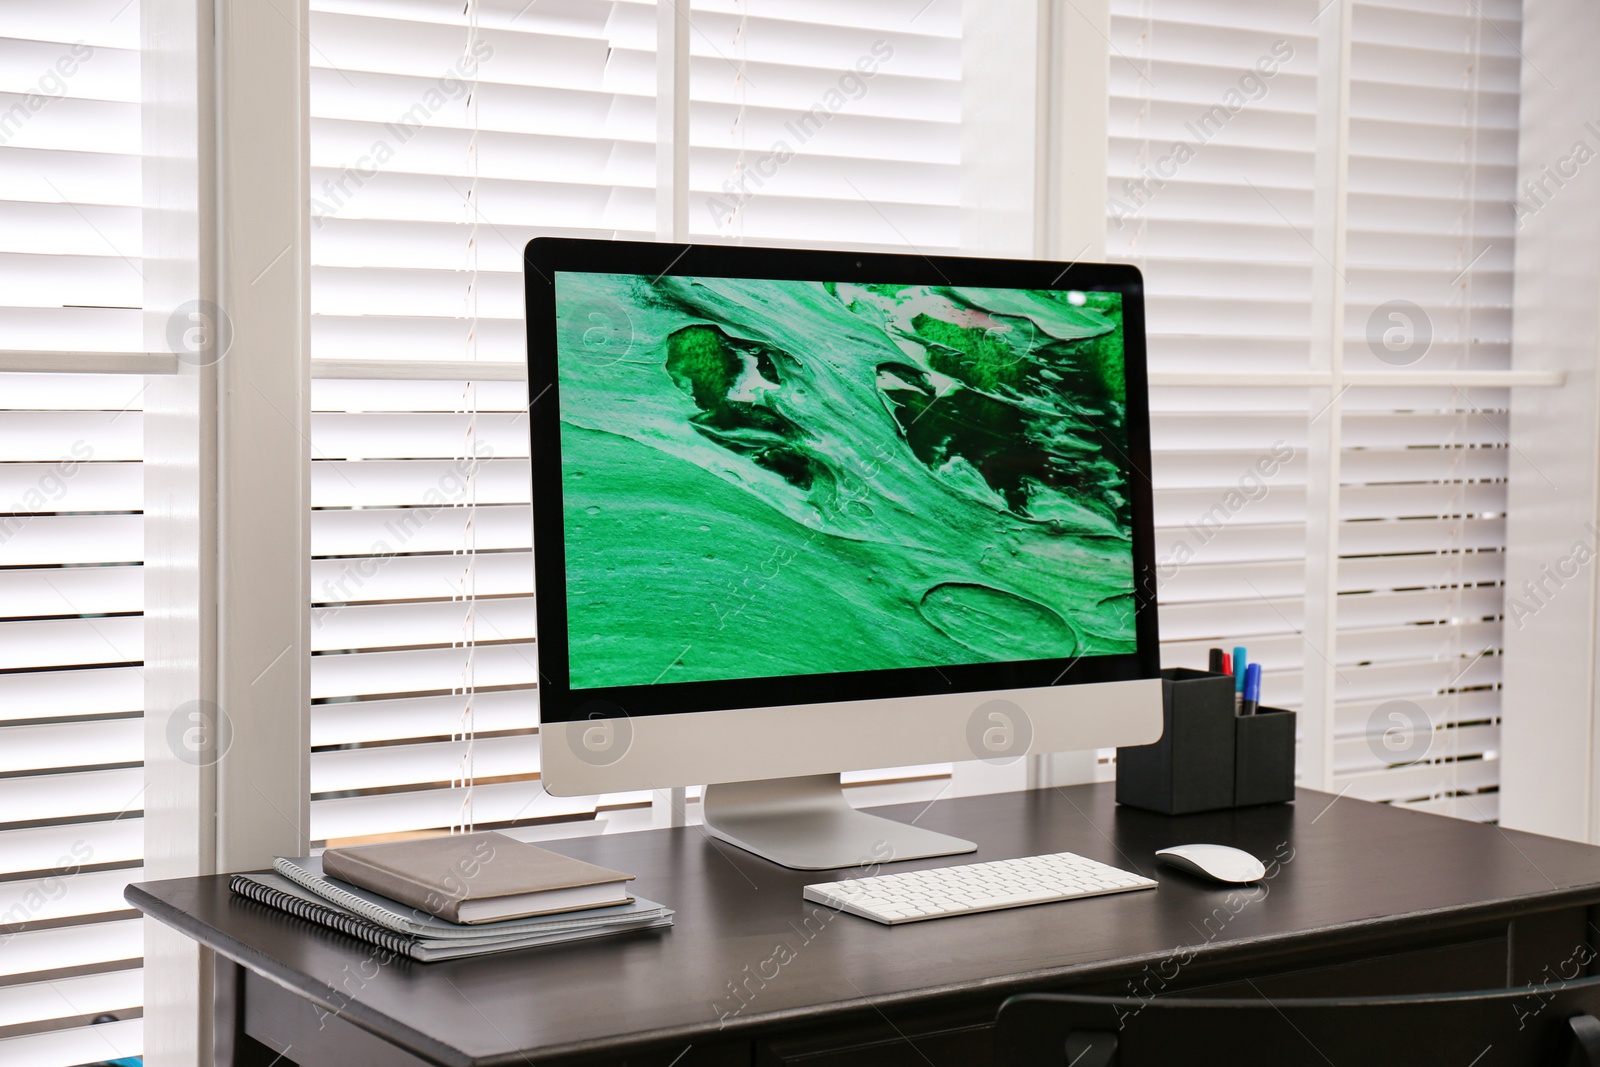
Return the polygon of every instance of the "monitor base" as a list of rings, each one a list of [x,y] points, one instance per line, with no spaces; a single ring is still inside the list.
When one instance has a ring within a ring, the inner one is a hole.
[[[845,799],[837,773],[707,785],[702,802],[704,825],[711,836],[786,867],[803,870],[826,870],[973,852],[977,846],[972,842],[855,810]]]

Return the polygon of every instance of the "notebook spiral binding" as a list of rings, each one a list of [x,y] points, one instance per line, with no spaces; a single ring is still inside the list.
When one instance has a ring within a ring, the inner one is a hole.
[[[310,922],[336,930],[393,952],[409,956],[414,943],[411,939],[368,923],[358,918],[335,911],[280,891],[249,878],[237,875],[230,880],[230,889],[234,893]]]

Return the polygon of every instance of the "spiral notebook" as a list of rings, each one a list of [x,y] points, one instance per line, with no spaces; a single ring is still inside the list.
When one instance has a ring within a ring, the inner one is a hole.
[[[655,929],[673,925],[673,911],[651,901],[635,900],[633,904],[597,910],[610,913],[603,921],[575,924],[569,919],[482,925],[466,928],[466,936],[438,937],[401,933],[316,894],[277,873],[234,874],[229,886],[235,894],[416,960],[428,962],[573,941],[632,930]]]
[[[671,913],[661,905],[638,899],[632,903],[559,914],[468,925],[453,923],[326,875],[320,857],[279,857],[273,862],[277,873],[319,897],[382,927],[407,936],[450,940],[480,938],[493,935],[532,934],[609,925],[620,920],[629,921],[642,911],[657,909]]]

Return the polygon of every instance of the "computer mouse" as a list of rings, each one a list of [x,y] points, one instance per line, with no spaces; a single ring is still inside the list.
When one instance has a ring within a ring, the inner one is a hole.
[[[1265,868],[1262,862],[1248,852],[1228,846],[1212,844],[1189,844],[1169,847],[1157,851],[1155,855],[1169,865],[1218,882],[1241,884],[1260,880],[1265,874]]]

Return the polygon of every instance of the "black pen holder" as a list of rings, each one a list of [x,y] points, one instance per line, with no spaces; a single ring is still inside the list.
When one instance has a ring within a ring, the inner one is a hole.
[[[1252,715],[1238,717],[1235,722],[1234,807],[1244,807],[1292,801],[1294,797],[1296,725],[1296,712],[1262,706]]]
[[[1163,736],[1152,745],[1119,748],[1117,759],[1117,802],[1172,815],[1282,802],[1294,799],[1295,712],[1261,707],[1254,716],[1235,715],[1233,677],[1182,668],[1163,670]]]

